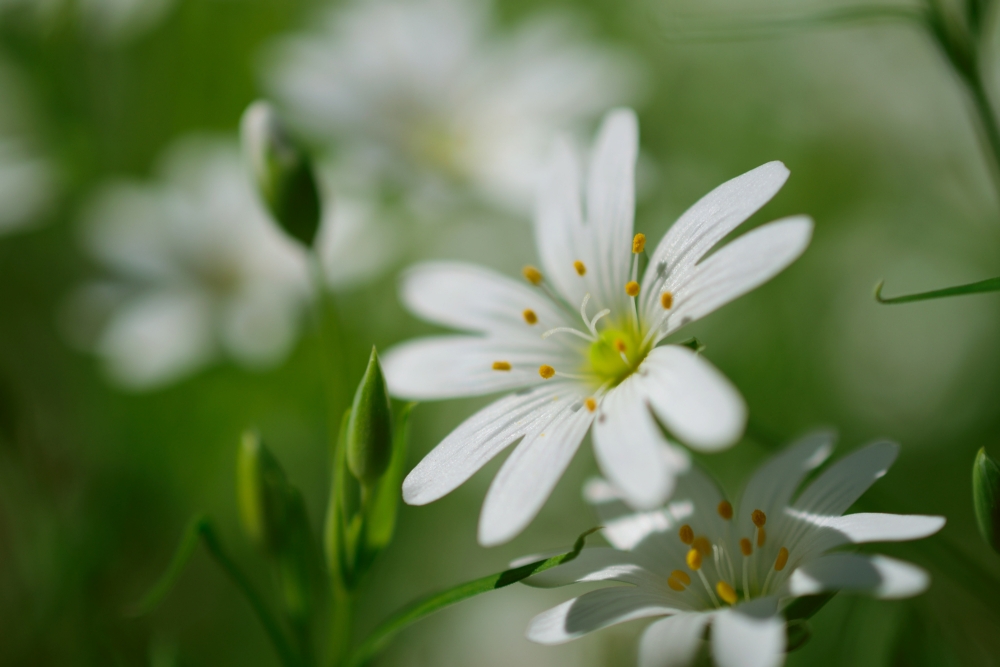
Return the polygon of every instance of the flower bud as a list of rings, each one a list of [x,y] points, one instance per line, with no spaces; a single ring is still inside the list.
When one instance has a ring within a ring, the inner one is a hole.
[[[241,120],[241,133],[243,148],[257,188],[264,202],[276,220],[286,232],[307,246],[312,246],[321,220],[321,208],[318,190],[310,160],[289,136],[277,112],[267,101],[256,101],[247,108]]]
[[[352,474],[363,484],[372,485],[386,472],[392,455],[393,435],[391,406],[384,378],[375,347],[373,347],[368,366],[355,395],[348,424],[346,450],[347,465]]]
[[[274,553],[282,540],[285,506],[284,490],[285,476],[277,461],[253,431],[247,431],[242,436],[237,459],[237,491],[240,516],[245,532],[254,544],[267,553]]]
[[[1000,553],[1000,465],[981,448],[976,457],[973,467],[972,479],[973,499],[975,513],[980,534],[985,541],[996,551]]]

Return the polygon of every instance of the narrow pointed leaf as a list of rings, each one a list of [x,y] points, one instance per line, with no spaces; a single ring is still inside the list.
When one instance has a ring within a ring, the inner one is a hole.
[[[1000,465],[981,448],[978,453],[974,462],[972,478],[973,500],[978,529],[983,539],[996,551],[1000,553]]]
[[[1000,291],[1000,277],[997,277],[973,283],[947,288],[925,292],[888,298],[883,297],[881,293],[884,285],[884,281],[877,285],[875,291],[875,299],[882,304],[896,304],[920,301],[979,293]]]

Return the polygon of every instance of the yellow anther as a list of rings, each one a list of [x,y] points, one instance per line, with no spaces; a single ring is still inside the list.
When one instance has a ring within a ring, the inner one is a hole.
[[[766,541],[766,530],[763,528],[759,528],[757,538],[757,548],[763,547]]]
[[[525,309],[522,314],[523,318],[527,324],[532,325],[536,324],[538,320],[537,314],[531,309]]]
[[[690,545],[694,540],[694,533],[692,528],[689,525],[685,524],[680,527],[679,532],[679,536],[683,544]]]
[[[693,571],[697,571],[701,568],[702,562],[702,556],[697,549],[692,548],[687,552],[686,560],[688,567]]]
[[[635,281],[629,281],[625,287],[626,294],[631,297],[634,297],[638,295],[640,291],[640,285]]]
[[[683,571],[679,570],[675,570],[671,572],[670,577],[677,580],[685,585],[690,585],[691,579],[689,575]]]
[[[775,571],[780,571],[784,569],[787,564],[788,559],[790,555],[786,547],[781,547],[777,556],[774,567]]]
[[[510,363],[506,361],[495,361],[492,365],[492,370],[503,371],[510,371],[512,367]]]
[[[587,270],[585,265],[581,260],[577,260],[573,262],[573,264],[575,270],[579,276],[584,276]]]
[[[752,512],[751,517],[753,524],[759,528],[762,528],[766,523],[767,518],[765,513],[758,509],[756,509]]]
[[[626,345],[625,341],[619,338],[614,341],[614,345],[615,349],[619,352],[626,352]]]
[[[730,520],[733,515],[733,510],[732,506],[729,501],[723,500],[718,504],[717,509],[719,516],[725,520]]]
[[[543,274],[536,268],[530,265],[523,267],[522,272],[523,276],[531,283],[536,286],[541,284],[543,280]]]
[[[542,364],[539,368],[539,375],[544,379],[549,379],[555,375],[555,369],[551,366]]]
[[[679,592],[683,592],[686,588],[684,584],[673,577],[669,577],[667,581],[668,586],[673,590]]]
[[[663,309],[668,310],[672,307],[673,303],[673,295],[670,291],[666,291],[661,294],[660,301],[661,305]]]
[[[752,546],[751,541],[747,538],[741,538],[739,544],[741,553],[745,556],[750,556],[752,553]]]
[[[710,540],[702,535],[693,540],[692,547],[698,551],[703,556],[709,556],[712,552],[712,546]]]
[[[738,598],[735,590],[730,584],[724,581],[719,581],[716,586],[716,590],[720,598],[724,600],[727,604],[732,605],[736,603]]]
[[[637,233],[634,237],[632,246],[632,250],[633,254],[641,254],[644,250],[646,239],[645,235],[641,233]]]
[[[597,402],[593,397],[588,397],[584,402],[586,407],[589,412],[595,412],[597,407]]]

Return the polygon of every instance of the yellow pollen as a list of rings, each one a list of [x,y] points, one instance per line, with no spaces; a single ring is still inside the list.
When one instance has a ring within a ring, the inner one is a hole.
[[[680,527],[679,532],[679,536],[682,542],[687,545],[691,545],[694,540],[694,536],[693,529],[689,525],[685,524]]]
[[[675,591],[679,592],[683,592],[685,589],[685,585],[676,579],[670,576],[667,581],[668,586]]]
[[[762,528],[766,523],[766,516],[764,512],[758,509],[756,509],[752,512],[751,517],[753,524],[759,528]]]
[[[632,246],[632,250],[633,254],[641,254],[644,250],[646,239],[645,235],[641,233],[637,233],[634,237]]]
[[[584,263],[579,260],[575,260],[573,264],[575,270],[579,276],[584,276],[586,272],[586,267]]]
[[[523,276],[531,283],[536,286],[541,284],[543,280],[543,274],[536,268],[530,265],[523,267],[522,272]]]
[[[527,324],[532,325],[536,324],[538,320],[537,314],[531,309],[525,309],[522,314],[524,319]]]
[[[693,571],[697,571],[701,568],[702,562],[702,557],[698,550],[692,548],[687,552],[686,560],[688,567]]]
[[[777,556],[774,567],[775,571],[780,571],[784,569],[787,563],[789,557],[789,553],[786,547],[781,547]]]
[[[640,291],[640,285],[635,281],[629,281],[625,287],[626,294],[631,297],[634,297],[638,295]]]
[[[593,412],[597,409],[597,402],[593,397],[588,397],[584,403],[588,411]]]
[[[757,548],[763,547],[766,541],[766,530],[763,528],[759,528],[757,538]]]
[[[661,305],[663,309],[668,310],[672,307],[673,303],[673,295],[670,291],[666,291],[661,294],[660,301]]]
[[[748,538],[741,538],[739,543],[741,552],[744,556],[750,556],[752,553],[752,544]]]
[[[700,536],[695,538],[691,546],[699,552],[703,556],[709,556],[712,552],[711,542],[705,536]]]
[[[733,515],[733,509],[731,504],[727,500],[723,500],[718,504],[717,509],[719,516],[725,520],[730,520]]]
[[[620,352],[626,352],[626,346],[625,342],[621,339],[616,339],[614,343],[615,349]]]
[[[670,577],[677,580],[685,585],[690,585],[691,581],[690,576],[686,573],[680,570],[675,570],[671,572]]]
[[[492,365],[492,370],[503,371],[510,371],[512,367],[510,363],[506,361],[495,361]]]
[[[716,590],[720,598],[722,598],[727,604],[732,605],[736,603],[738,598],[734,589],[731,585],[724,581],[719,581],[716,586]]]
[[[544,379],[549,379],[555,375],[555,369],[551,366],[542,364],[539,368],[539,375]]]

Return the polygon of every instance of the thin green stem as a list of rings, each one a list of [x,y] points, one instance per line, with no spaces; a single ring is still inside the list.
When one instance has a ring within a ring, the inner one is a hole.
[[[353,620],[354,594],[345,588],[339,578],[335,576],[333,586],[332,614],[329,639],[329,645],[330,663],[335,667],[345,664],[350,651],[353,626]]]
[[[313,311],[320,344],[320,354],[323,371],[324,386],[327,394],[327,407],[329,418],[329,443],[332,448],[336,441],[339,416],[347,405],[342,389],[346,376],[346,365],[344,357],[342,334],[338,313],[326,284],[321,259],[314,251],[309,257],[310,275],[314,291]]]

